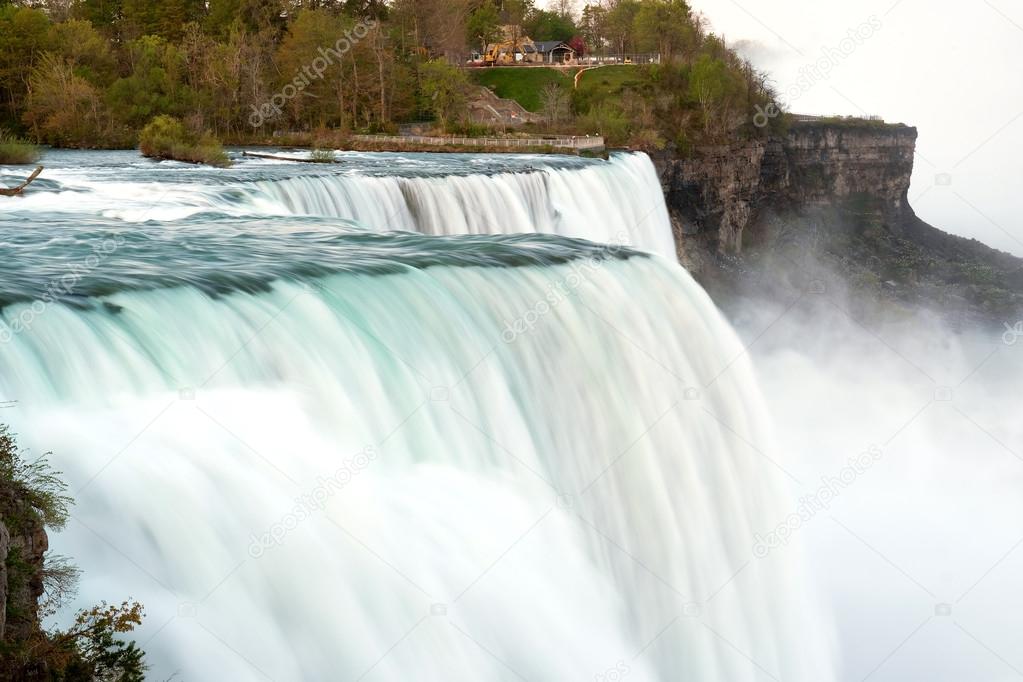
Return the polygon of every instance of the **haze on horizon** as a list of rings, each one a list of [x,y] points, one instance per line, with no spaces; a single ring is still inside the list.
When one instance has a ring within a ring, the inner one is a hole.
[[[1023,257],[1023,182],[1023,83],[1018,72],[1023,64],[1023,4],[1013,0],[982,0],[970,4],[948,0],[862,0],[857,3],[821,0],[689,0],[692,7],[706,16],[711,28],[772,76],[786,106],[797,114],[878,115],[890,122],[901,122],[918,127],[919,137],[910,201],[920,217],[935,226]],[[791,102],[784,95],[804,71],[830,52],[830,72]],[[848,53],[836,58],[848,33],[872,22],[880,27]],[[575,0],[577,11],[587,3]]]

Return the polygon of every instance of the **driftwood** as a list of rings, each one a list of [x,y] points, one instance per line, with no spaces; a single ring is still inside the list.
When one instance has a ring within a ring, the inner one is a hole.
[[[270,154],[245,151],[243,151],[241,155],[248,157],[304,163],[337,163],[336,160],[330,161],[326,161],[311,159],[296,158]]]
[[[20,195],[24,189],[38,177],[43,170],[43,166],[37,166],[35,169],[25,182],[18,186],[13,188],[0,188],[0,196],[13,196]]]

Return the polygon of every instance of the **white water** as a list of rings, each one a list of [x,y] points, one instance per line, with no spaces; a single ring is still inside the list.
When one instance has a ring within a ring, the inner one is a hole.
[[[378,229],[402,229],[434,234],[552,233],[606,243],[624,243],[674,259],[675,249],[664,201],[653,163],[643,154],[616,155],[610,163],[580,169],[547,169],[529,173],[422,178],[319,176],[296,177],[285,181],[259,183],[259,190],[249,195],[254,202],[268,196],[294,214],[341,217]]]
[[[149,174],[140,178],[126,177],[122,166],[114,172],[84,171],[79,167],[49,169],[47,176],[61,183],[60,191],[32,193],[13,208],[26,216],[39,212],[86,212],[129,222],[152,221],[180,221],[213,213],[234,216],[312,216],[343,219],[373,230],[405,230],[433,234],[547,233],[632,246],[673,259],[676,251],[655,168],[646,154],[615,154],[609,162],[564,160],[568,167],[544,165],[540,156],[532,166],[499,166],[490,174],[436,175],[456,168],[448,156],[411,165],[394,163],[394,171],[403,175],[381,175],[379,154],[370,158],[369,174],[358,167],[366,155],[353,155],[333,173],[306,165],[241,161],[238,169],[260,173],[254,181],[232,171],[230,177],[209,169],[197,177],[194,167],[176,163],[163,170],[166,177],[152,176],[152,162],[142,162]]]
[[[743,348],[702,290],[671,260],[654,257],[522,267],[434,267],[390,275],[339,274],[302,285],[279,280],[268,294],[232,293],[214,300],[189,286],[117,293],[103,298],[122,309],[75,310],[54,304],[0,348],[0,400],[19,400],[8,416],[26,444],[54,451],[78,501],[70,527],[53,544],[85,568],[80,605],[133,596],[146,604],[149,618],[137,637],[149,654],[153,679],[216,680],[617,680],[608,670],[635,680],[833,680],[830,639],[793,552],[753,558],[750,538],[785,511],[786,474],[748,443],[771,442],[761,400]],[[616,218],[585,228],[602,237],[622,228]],[[450,198],[483,179],[461,178],[445,191]],[[634,196],[632,216],[645,209]],[[513,333],[517,319],[530,330]]]

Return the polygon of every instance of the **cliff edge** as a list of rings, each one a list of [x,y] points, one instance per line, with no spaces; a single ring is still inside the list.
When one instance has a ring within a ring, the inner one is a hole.
[[[923,307],[960,322],[1001,322],[1018,320],[1023,313],[1023,260],[978,242],[942,232],[916,217],[908,199],[917,135],[916,128],[870,121],[820,119],[793,122],[784,136],[704,149],[684,160],[664,153],[655,157],[682,262],[716,299],[751,293],[781,298],[787,291],[838,288],[887,305]]]

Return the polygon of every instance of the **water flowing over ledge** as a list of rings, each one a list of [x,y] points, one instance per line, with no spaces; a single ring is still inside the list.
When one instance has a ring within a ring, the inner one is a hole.
[[[246,186],[229,177],[224,186],[181,180],[178,189],[196,211],[175,222],[124,223],[130,207],[98,208],[86,230],[58,210],[42,216],[30,237],[3,225],[6,248],[41,254],[20,272],[30,281],[53,281],[55,262],[105,238],[115,244],[66,297],[48,302],[36,316],[27,300],[4,308],[8,322],[28,314],[29,325],[0,339],[0,400],[18,400],[9,418],[28,446],[54,451],[78,501],[70,527],[53,544],[88,567],[81,590],[82,604],[129,594],[145,603],[150,617],[140,635],[159,679],[176,673],[194,680],[331,679],[432,680],[593,679],[612,671],[636,680],[758,680],[766,676],[803,682],[835,679],[826,622],[808,596],[795,552],[754,557],[751,544],[764,519],[784,518],[786,474],[749,443],[770,444],[770,430],[746,353],[700,286],[672,260],[556,235],[472,235],[374,234],[366,217],[295,217],[338,189],[323,179],[264,179]],[[468,207],[519,205],[530,226],[605,238],[621,230],[620,215],[662,215],[637,193],[616,213],[590,212],[591,225],[557,207],[561,179],[573,198],[630,184],[633,172],[619,161],[601,166],[483,177],[417,178],[405,229],[434,230],[432,204],[464,232],[482,224]],[[254,220],[255,196],[280,206],[272,191],[311,202]],[[402,178],[357,178],[402,193]],[[665,219],[658,234],[631,236],[671,241]],[[94,202],[109,188],[80,190]]]
[[[57,166],[47,171],[47,183],[13,207],[15,213],[58,220],[86,215],[121,222],[207,222],[225,217],[303,216],[346,221],[371,230],[407,230],[433,235],[543,233],[628,245],[674,259],[675,251],[668,216],[652,162],[643,154],[614,154],[609,162],[558,157],[484,158],[471,165],[450,155],[414,155],[410,161],[396,155],[360,154],[331,169],[248,160],[230,172],[170,163],[156,171],[151,162],[125,169],[125,153],[107,153],[111,166],[84,172],[73,162],[76,156],[65,152],[66,167]]]

